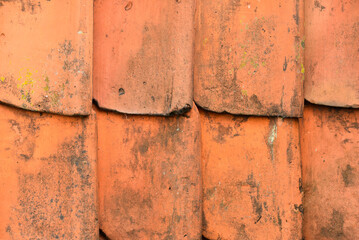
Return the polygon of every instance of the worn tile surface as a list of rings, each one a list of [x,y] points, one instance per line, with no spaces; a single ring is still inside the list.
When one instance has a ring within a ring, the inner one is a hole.
[[[197,104],[206,109],[217,112],[227,112],[235,114],[283,116],[301,116],[303,105],[302,83],[304,70],[302,59],[303,41],[301,34],[303,33],[303,0],[294,1],[266,0],[262,1],[252,0],[247,1],[219,0],[211,1],[199,0],[197,6],[197,21],[194,79],[194,97]]]
[[[341,107],[359,107],[359,7],[359,1],[347,0],[336,1],[328,0],[306,0],[306,22],[305,29],[306,33],[305,48],[305,66],[306,72],[305,85],[305,98],[313,103]]]
[[[126,1],[109,0],[111,1],[97,0],[94,6],[94,96],[100,107],[126,113],[141,114],[167,115],[173,112],[181,112],[191,107],[193,100],[193,50],[194,28],[194,0],[181,1],[177,0],[169,1],[158,0]]]
[[[99,199],[100,207],[100,227],[110,240],[127,239],[200,239],[201,233],[201,210],[200,146],[200,126],[198,110],[194,107],[189,114],[175,117],[155,117],[126,115],[101,111],[97,112],[98,116],[99,149],[98,154]]]
[[[90,239],[98,239],[96,192],[96,132],[94,115],[84,118],[67,117],[55,115],[36,113],[0,105],[0,161],[0,239]]]
[[[209,239],[301,239],[302,210],[301,177],[299,139],[298,120],[292,119],[253,117],[236,117],[231,115],[210,113],[201,111],[202,141],[203,206],[204,211],[203,224],[203,235]]]
[[[312,105],[305,108],[303,120],[301,122],[301,137],[303,173],[304,201],[304,216],[303,231],[305,239],[325,240],[330,239],[359,239],[359,229],[358,231],[359,220],[359,110],[350,110],[316,106]]]
[[[87,115],[91,113],[92,95],[92,27],[93,21],[92,14],[93,0],[68,0],[58,1],[40,0],[36,1],[28,0],[0,0],[0,101],[12,105],[29,110],[42,111],[70,115]]]
[[[359,128],[358,124],[359,84],[359,0],[209,0],[140,0],[0,0],[0,239],[82,239],[106,240],[141,239],[191,239],[230,240],[234,239],[255,240],[330,240],[359,239],[359,169]],[[306,102],[303,119],[304,98],[312,103]]]

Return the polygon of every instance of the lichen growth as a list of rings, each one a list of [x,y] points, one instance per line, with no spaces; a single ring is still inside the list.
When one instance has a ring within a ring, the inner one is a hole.
[[[49,92],[49,79],[47,75],[45,78],[45,80],[46,84],[44,88],[44,89],[46,93]]]
[[[36,71],[31,71],[28,69],[27,68],[24,74],[22,74],[20,70],[20,75],[17,79],[17,88],[19,89],[21,96],[19,97],[23,100],[29,102],[27,103],[31,103],[31,96],[34,92],[33,88],[36,81],[33,75],[38,72]]]

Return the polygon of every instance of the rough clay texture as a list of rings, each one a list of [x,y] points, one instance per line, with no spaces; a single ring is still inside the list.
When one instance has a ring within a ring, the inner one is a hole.
[[[194,108],[187,114],[175,117],[159,117],[135,116],[98,111],[98,130],[99,134],[98,169],[100,214],[99,213],[100,228],[110,240],[134,239],[188,239],[195,240],[201,238],[201,187],[200,160],[200,124],[198,110]]]
[[[303,103],[303,84],[304,74],[303,55],[304,43],[301,37],[303,33],[303,0],[285,1],[278,0],[264,1],[251,0],[247,1],[231,0],[216,0],[210,1],[198,0],[196,18],[197,16],[194,79],[194,98],[197,104],[205,109],[217,112],[226,112],[235,114],[297,117],[302,115]]]
[[[203,235],[209,239],[218,239],[229,240],[236,239],[253,240],[272,239],[295,240],[301,239],[302,214],[301,171],[298,120],[294,119],[255,117],[236,117],[231,115],[211,113],[201,111],[202,141],[203,206]]]
[[[359,5],[359,1],[355,0],[306,0],[306,22],[305,29],[306,33],[305,46],[305,67],[306,71],[305,84],[305,98],[312,103],[341,107],[359,107]]]
[[[167,240],[359,240],[359,111],[359,65],[359,0],[87,0],[0,0],[0,240],[99,240],[130,240],[134,239]]]
[[[340,109],[316,106],[312,105],[305,108],[304,117],[301,121],[301,136],[303,175],[303,187],[305,195],[304,202],[304,221],[303,232],[306,240],[326,240],[330,239],[341,240],[349,240],[359,239],[359,231],[358,227],[359,215],[359,110]]]
[[[93,19],[92,14],[93,0],[64,0],[58,1],[40,0],[36,1],[28,0],[0,0],[0,101],[12,105],[29,110],[56,113],[66,115],[87,115],[91,114],[92,94],[92,31]]]
[[[35,239],[85,239],[94,240],[98,239],[97,202],[96,191],[96,123],[94,114],[88,117],[78,118],[30,112],[11,107],[0,105],[0,158],[1,162],[0,169],[0,239],[4,240]]]
[[[100,107],[125,113],[160,115],[167,115],[173,112],[182,112],[187,110],[193,105],[193,69],[194,15],[195,0],[189,0],[184,1],[176,0],[167,1],[159,0],[125,1],[111,0],[96,0],[94,7],[94,96]]]

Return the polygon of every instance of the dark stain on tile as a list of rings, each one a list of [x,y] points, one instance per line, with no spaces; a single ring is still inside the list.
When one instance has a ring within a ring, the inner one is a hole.
[[[355,170],[351,165],[347,164],[346,168],[342,170],[342,175],[343,181],[345,185],[345,187],[353,186],[354,185],[354,181],[356,176],[355,174]]]
[[[344,230],[343,231],[344,221],[344,217],[342,213],[340,211],[333,209],[332,216],[332,217],[326,227],[322,227],[320,233],[323,237],[334,239],[345,239]]]

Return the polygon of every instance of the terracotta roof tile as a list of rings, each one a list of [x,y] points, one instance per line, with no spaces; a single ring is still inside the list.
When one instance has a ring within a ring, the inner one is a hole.
[[[0,101],[6,103],[29,110],[42,111],[70,115],[87,115],[91,113],[92,92],[92,1],[83,0],[63,1],[0,1]]]
[[[210,239],[301,239],[301,233],[302,205],[300,189],[301,176],[298,121],[293,119],[254,117],[236,117],[226,114],[215,114],[201,111],[202,141],[203,203],[204,218],[203,222],[204,236]]]
[[[306,0],[306,19],[305,66],[306,71],[305,90],[305,98],[312,103],[342,107],[359,107],[359,8],[359,1],[336,1],[322,0],[318,1]]]
[[[358,221],[359,217],[359,187],[359,116],[359,110],[353,110],[333,108],[316,106],[312,105],[305,108],[304,117],[301,121],[301,136],[303,175],[303,185],[305,194],[304,203],[305,214],[304,219],[303,231],[305,239],[359,239]]]
[[[359,239],[359,164],[359,109],[335,108],[304,103],[304,98],[316,104],[355,108],[359,107],[359,0],[295,0],[291,1],[271,0],[210,0],[150,0],[134,1],[104,0],[32,1],[0,0],[0,239],[87,239],[91,240],[148,239],[282,239]]]
[[[173,117],[159,117],[137,116],[98,111],[98,131],[99,137],[98,168],[100,215],[100,227],[110,240],[123,239],[165,239],[169,238],[178,239],[200,239],[201,233],[201,212],[200,143],[200,124],[198,111],[194,107],[188,115]]]
[[[194,97],[197,104],[206,109],[217,112],[228,112],[233,114],[287,116],[297,117],[302,115],[303,102],[302,83],[304,72],[302,46],[303,0],[291,1],[259,1],[249,0],[245,2],[241,1],[223,0],[210,1],[200,0],[197,7],[197,24],[194,90]]]
[[[94,115],[84,118],[78,118],[30,112],[11,107],[0,105],[0,132],[2,136],[0,140],[0,154],[1,158],[0,175],[0,239],[96,239],[98,232],[96,201],[96,123]]]
[[[193,89],[192,70],[194,23],[194,1],[160,1],[144,0],[139,2],[133,1],[113,1],[95,1],[94,18],[94,96],[100,107],[126,113],[166,115],[172,112],[177,112],[192,107]]]

